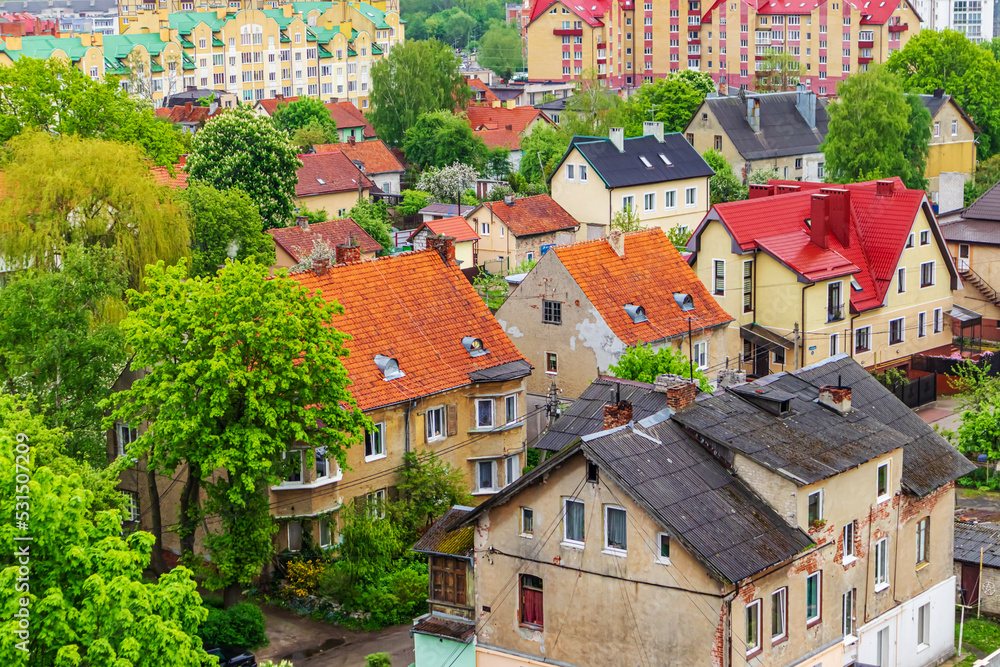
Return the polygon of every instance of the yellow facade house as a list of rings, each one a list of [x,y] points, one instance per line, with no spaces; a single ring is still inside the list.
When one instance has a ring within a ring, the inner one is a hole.
[[[931,138],[925,174],[932,203],[937,204],[939,212],[946,213],[964,208],[964,184],[973,178],[977,160],[976,135],[981,132],[971,118],[952,96],[939,89],[932,94],[920,96],[931,115]]]
[[[637,217],[642,228],[657,227],[667,231],[674,227],[694,228],[709,209],[709,178],[715,173],[680,133],[664,134],[662,122],[645,122],[644,136],[625,138],[623,128],[611,128],[609,138],[574,137],[565,156],[549,179],[553,199],[580,223],[579,240],[589,240],[606,236],[613,217],[629,209]]]
[[[842,186],[772,180],[768,185],[751,185],[750,200],[715,205],[694,233],[688,245],[694,270],[726,311],[736,319],[730,333],[742,339],[741,366],[756,376],[802,367],[844,352],[866,367],[904,366],[913,354],[939,348],[950,350],[951,332],[946,318],[952,312],[952,291],[960,285],[957,272],[924,192],[905,189],[897,178]]]
[[[344,218],[349,210],[362,200],[367,200],[372,183],[347,156],[340,152],[305,154],[298,156],[303,165],[297,170],[296,199],[297,211],[304,207],[314,211],[322,209],[326,211],[329,218]]]

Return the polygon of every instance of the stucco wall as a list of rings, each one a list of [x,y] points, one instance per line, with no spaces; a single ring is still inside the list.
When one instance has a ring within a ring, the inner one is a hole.
[[[359,201],[359,193],[355,190],[336,193],[301,197],[296,197],[295,204],[296,208],[305,206],[313,211],[323,209],[327,212],[329,219],[337,219],[346,216],[348,211]],[[368,198],[368,190],[364,189],[362,198]]]

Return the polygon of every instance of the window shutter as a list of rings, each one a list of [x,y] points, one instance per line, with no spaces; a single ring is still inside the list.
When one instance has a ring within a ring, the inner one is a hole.
[[[429,411],[425,411],[424,416],[424,430],[423,428],[424,435],[424,443],[427,444],[428,442],[428,434],[429,426],[428,428],[429,420]]]
[[[400,495],[398,486],[389,486],[387,490],[387,497],[388,501],[393,502],[398,502]]]
[[[354,497],[354,506],[356,511],[360,514],[366,511],[367,503],[367,498],[366,494],[361,494]]]
[[[447,407],[447,432],[448,436],[452,436],[457,435],[458,431],[457,420],[457,404],[449,404]]]

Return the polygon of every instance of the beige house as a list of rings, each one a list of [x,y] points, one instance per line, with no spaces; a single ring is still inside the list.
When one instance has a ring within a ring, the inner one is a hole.
[[[644,228],[658,227],[666,231],[676,226],[694,228],[709,209],[709,178],[715,173],[680,133],[663,134],[663,124],[646,122],[643,137],[625,138],[623,128],[611,128],[610,138],[574,137],[565,156],[549,179],[553,199],[581,223],[580,241],[606,236],[612,217],[628,208],[636,215]]]
[[[981,522],[956,518],[955,522],[954,555],[954,573],[958,590],[958,601],[976,610],[994,616],[1000,615],[1000,598],[989,591],[995,592],[1000,582],[1000,526],[993,522]]]
[[[964,207],[964,184],[974,176],[977,159],[976,135],[981,131],[963,108],[957,104],[952,96],[939,89],[930,95],[920,95],[932,117],[931,138],[925,174],[932,203],[937,204],[940,212],[952,212]]]
[[[298,155],[302,165],[297,171],[296,198],[297,210],[303,206],[313,211],[324,209],[330,217],[342,218],[360,201],[368,199],[373,183],[345,154],[339,151]]]
[[[765,381],[737,385],[695,402],[695,388],[682,377],[660,376],[654,385],[632,386],[631,401],[618,399],[604,387],[603,420],[576,419],[576,437],[510,487],[449,523],[454,535],[470,526],[475,555],[472,623],[455,623],[452,646],[473,645],[479,664],[510,666],[540,663],[574,665],[664,664],[717,666],[840,667],[847,664],[934,666],[954,654],[954,592],[952,553],[954,480],[973,466],[855,362],[843,356]],[[418,642],[416,667],[445,666]],[[666,407],[636,422],[638,401]],[[441,618],[433,613],[418,620],[413,632],[425,633]],[[445,593],[431,587],[432,604]]]
[[[479,235],[478,264],[484,266],[488,272],[506,274],[512,272],[517,265],[526,260],[536,261],[554,247],[575,242],[580,225],[574,217],[548,195],[544,194],[523,198],[507,197],[501,202],[484,202],[470,212],[461,213]]]
[[[409,237],[408,241],[414,250],[422,250],[428,247],[428,237],[451,237],[455,250],[455,258],[461,267],[466,268],[477,266],[479,236],[473,229],[470,223],[460,216],[454,216],[449,218],[437,219],[422,223]]]
[[[304,259],[320,251],[328,257],[335,254],[338,246],[353,245],[357,247],[363,259],[374,259],[377,252],[384,248],[351,218],[345,218],[310,225],[306,217],[298,216],[295,225],[290,227],[266,230],[274,242],[276,259],[274,268],[292,268]]]
[[[604,239],[553,248],[544,256],[496,312],[498,322],[537,371],[528,379],[527,390],[534,395],[545,395],[554,383],[564,398],[579,396],[599,374],[617,362],[628,348],[647,342],[655,348],[668,346],[688,357],[698,370],[715,371],[726,365],[725,327],[732,319],[716,302],[659,228],[622,235],[619,231]]]

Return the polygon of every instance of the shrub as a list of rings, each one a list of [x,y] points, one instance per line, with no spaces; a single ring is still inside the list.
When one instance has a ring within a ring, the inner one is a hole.
[[[288,585],[285,593],[296,598],[315,594],[324,572],[324,563],[319,560],[311,560],[297,559],[290,561],[287,565],[287,573]]]
[[[254,649],[268,644],[264,614],[257,606],[248,602],[241,602],[227,610],[210,608],[208,617],[198,633],[207,646],[220,648],[227,652],[230,651],[237,652]]]
[[[391,667],[391,659],[389,654],[385,652],[378,652],[366,656],[365,661],[366,659],[365,667]]]

